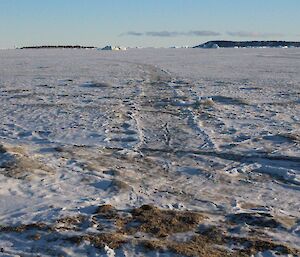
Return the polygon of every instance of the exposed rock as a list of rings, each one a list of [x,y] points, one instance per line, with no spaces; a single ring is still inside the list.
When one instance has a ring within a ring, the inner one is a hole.
[[[300,47],[300,42],[280,41],[228,41],[223,40],[219,41],[210,41],[199,45],[192,48],[243,48],[251,48],[266,47],[271,48],[296,47]]]

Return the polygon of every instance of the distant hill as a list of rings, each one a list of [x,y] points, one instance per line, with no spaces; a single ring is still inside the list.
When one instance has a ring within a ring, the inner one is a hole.
[[[32,46],[22,47],[18,49],[42,49],[57,48],[70,49],[68,48],[73,49],[93,49],[97,47],[89,46],[72,45],[45,45],[43,46]]]
[[[279,48],[296,47],[300,47],[300,42],[280,41],[229,41],[222,40],[218,41],[210,41],[200,45],[193,47],[194,48],[258,48],[262,47],[273,48]]]

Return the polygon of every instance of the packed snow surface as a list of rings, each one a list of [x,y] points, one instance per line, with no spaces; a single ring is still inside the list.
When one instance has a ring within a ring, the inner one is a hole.
[[[164,209],[200,211],[209,216],[207,223],[218,224],[240,213],[252,213],[277,218],[287,226],[260,228],[268,238],[296,248],[300,243],[300,49],[132,49],[125,52],[110,52],[91,50],[0,50],[0,145],[0,226],[9,226],[41,222],[50,224],[60,218],[93,213],[96,207],[106,203],[122,210],[138,207],[144,204],[153,204]],[[3,256],[77,256],[145,256],[136,249],[126,246],[116,251],[107,245],[100,251],[87,243],[77,246],[50,241],[34,240],[19,234],[0,232],[0,246]],[[239,225],[236,229],[240,235],[249,233],[252,227]],[[271,251],[266,253],[261,252],[256,256],[278,256]],[[169,256],[166,252],[158,256]],[[96,228],[88,227],[89,232]]]

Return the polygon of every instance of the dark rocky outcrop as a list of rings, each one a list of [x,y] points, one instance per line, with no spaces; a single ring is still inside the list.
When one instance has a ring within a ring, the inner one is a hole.
[[[300,42],[282,41],[230,41],[221,40],[217,41],[210,41],[199,45],[192,48],[219,48],[217,47],[224,48],[236,48],[234,47],[243,48],[251,48],[266,47],[270,48],[291,47],[300,47]]]

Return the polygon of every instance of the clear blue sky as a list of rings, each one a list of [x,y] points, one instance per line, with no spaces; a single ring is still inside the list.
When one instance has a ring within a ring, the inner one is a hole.
[[[0,48],[30,45],[53,44],[75,44],[103,46],[107,44],[129,46],[159,46],[182,45],[194,45],[208,40],[221,39],[240,40],[269,39],[300,40],[300,0],[0,0]]]

